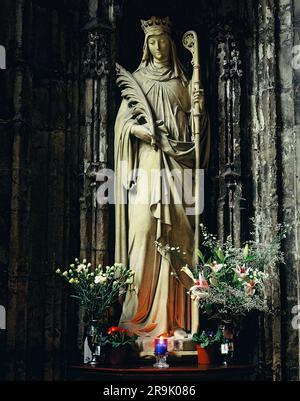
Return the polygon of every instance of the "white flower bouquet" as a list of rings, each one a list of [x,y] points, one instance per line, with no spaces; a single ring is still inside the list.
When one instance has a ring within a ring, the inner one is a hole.
[[[118,300],[119,296],[126,292],[134,290],[133,286],[134,278],[134,272],[130,269],[120,263],[116,263],[112,266],[103,267],[99,265],[94,269],[91,264],[87,262],[85,258],[82,262],[75,258],[75,263],[70,265],[69,269],[62,271],[59,267],[55,272],[64,278],[72,287],[73,292],[71,296],[77,299],[80,305],[84,308],[85,312],[84,321],[88,324],[93,320],[101,321],[104,325],[108,323],[108,318],[109,308],[113,306]]]

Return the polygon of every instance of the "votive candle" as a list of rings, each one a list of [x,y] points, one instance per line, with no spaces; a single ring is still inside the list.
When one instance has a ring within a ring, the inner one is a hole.
[[[155,354],[160,355],[165,355],[167,351],[167,339],[165,339],[162,337],[155,339]]]

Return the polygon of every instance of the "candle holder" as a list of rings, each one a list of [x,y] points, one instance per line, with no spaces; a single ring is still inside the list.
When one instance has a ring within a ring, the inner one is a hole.
[[[168,354],[166,353],[164,354],[155,354],[156,359],[156,363],[153,366],[157,368],[168,368],[169,366],[170,365],[166,363],[167,356]]]
[[[167,339],[165,339],[161,336],[160,338],[156,339],[155,340],[155,352],[156,362],[153,366],[157,368],[167,368],[170,366],[166,363],[167,355],[168,355],[167,350]]]

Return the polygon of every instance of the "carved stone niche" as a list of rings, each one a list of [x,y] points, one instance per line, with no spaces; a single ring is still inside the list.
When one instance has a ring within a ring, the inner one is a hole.
[[[97,32],[93,32],[89,31],[87,44],[85,48],[85,54],[83,62],[83,75],[87,77],[94,78],[100,78],[104,74],[108,75],[109,71],[109,59],[108,61],[109,50],[107,36],[107,34]]]
[[[218,71],[218,78],[217,82],[218,90],[218,129],[219,139],[218,143],[219,165],[218,231],[219,238],[224,240],[230,234],[233,244],[238,245],[241,240],[241,227],[242,213],[244,209],[245,200],[242,195],[243,191],[241,176],[241,111],[240,107],[241,101],[241,78],[243,74],[238,41],[230,26],[225,24],[218,32],[216,36]]]

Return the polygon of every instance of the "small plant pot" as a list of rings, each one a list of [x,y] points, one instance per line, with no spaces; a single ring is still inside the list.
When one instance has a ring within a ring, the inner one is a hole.
[[[127,351],[127,347],[120,347],[116,348],[111,348],[109,354],[109,364],[112,366],[121,366],[125,365],[126,361]]]
[[[215,347],[211,346],[210,346],[203,348],[198,344],[196,345],[197,349],[198,361],[198,365],[208,365],[216,362],[216,351]]]

